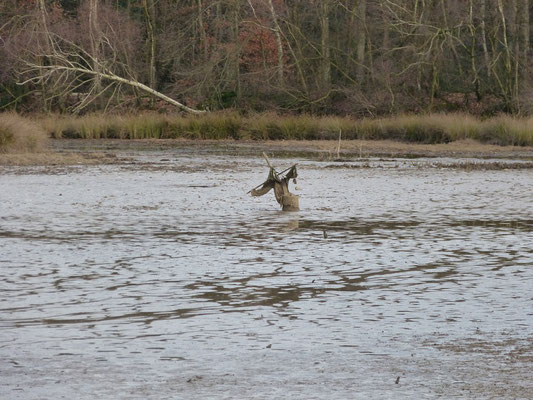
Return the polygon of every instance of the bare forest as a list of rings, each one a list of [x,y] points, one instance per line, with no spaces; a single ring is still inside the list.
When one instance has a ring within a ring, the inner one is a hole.
[[[463,111],[484,117],[502,112],[526,115],[533,111],[533,83],[530,78],[530,0],[148,0],[5,0],[0,3],[0,107],[17,111],[83,113],[100,111],[119,112],[140,109],[170,110],[179,109],[194,113],[231,108],[246,111],[265,111],[362,116],[377,116],[405,112]]]

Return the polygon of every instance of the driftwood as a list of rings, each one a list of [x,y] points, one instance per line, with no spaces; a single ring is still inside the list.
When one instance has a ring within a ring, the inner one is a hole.
[[[288,186],[289,181],[293,178],[293,183],[296,183],[297,173],[296,164],[289,168],[279,173],[275,169],[270,162],[270,161],[265,153],[262,153],[269,167],[269,174],[265,182],[250,191],[250,192],[253,197],[266,195],[270,190],[274,189],[275,198],[282,208],[283,211],[299,211],[299,196],[290,193]]]

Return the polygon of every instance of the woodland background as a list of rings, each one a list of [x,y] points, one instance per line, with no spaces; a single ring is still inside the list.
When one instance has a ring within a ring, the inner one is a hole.
[[[443,111],[461,111],[488,117],[502,112],[525,115],[533,114],[533,82],[531,76],[530,0],[168,0],[4,0],[0,2],[0,108],[23,112],[63,112],[67,113],[118,112],[142,109],[171,110],[175,107],[164,98],[151,96],[146,88],[173,99],[183,106],[203,110],[237,109],[243,111],[274,111],[280,113],[302,113],[364,116]]]

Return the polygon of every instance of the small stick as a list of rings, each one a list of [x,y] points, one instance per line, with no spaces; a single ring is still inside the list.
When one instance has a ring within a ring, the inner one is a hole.
[[[291,169],[293,166],[297,165],[299,164],[295,164],[292,166],[287,168],[279,173],[277,174],[280,175],[281,175],[285,172]]]
[[[339,130],[338,144],[337,151],[337,159],[340,159],[340,152],[341,140],[341,136],[342,130]]]
[[[274,170],[278,175],[282,175],[285,172],[291,169],[294,165],[298,165],[299,164],[295,164],[278,173],[272,165],[268,157],[265,152],[262,152],[263,156],[265,159],[267,163],[270,168],[274,169]]]
[[[275,170],[270,161],[268,157],[265,152],[261,153],[263,154],[263,156],[265,159],[267,163],[270,168]]]

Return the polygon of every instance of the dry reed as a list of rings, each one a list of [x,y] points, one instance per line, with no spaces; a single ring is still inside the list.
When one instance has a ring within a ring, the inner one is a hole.
[[[7,113],[0,113],[0,153],[18,153],[39,152],[45,149],[47,140],[46,133],[41,127],[31,120],[20,116],[14,113],[9,112]]]
[[[464,114],[399,115],[386,118],[357,120],[349,117],[320,117],[308,115],[281,115],[270,113],[243,116],[235,112],[219,112],[198,116],[149,113],[136,115],[112,115],[56,116],[43,118],[43,125],[53,138],[73,138],[96,139],[102,138],[125,139],[173,139],[178,138],[199,139],[304,140],[337,140],[341,131],[343,140],[357,139],[370,140],[388,139],[398,141],[433,144],[469,139],[491,144],[529,146],[533,146],[533,118],[519,118],[508,116],[501,116],[483,120]]]

